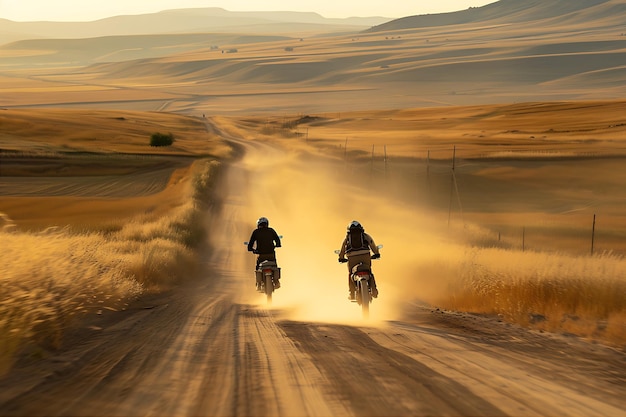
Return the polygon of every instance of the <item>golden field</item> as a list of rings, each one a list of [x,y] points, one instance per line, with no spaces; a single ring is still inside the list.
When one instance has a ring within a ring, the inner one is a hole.
[[[210,120],[176,116],[177,123],[168,126],[180,140],[174,147],[152,149],[147,145],[148,131],[157,130],[158,115],[114,111],[46,110],[4,110],[3,115],[15,125],[27,122],[43,131],[57,130],[54,139],[39,138],[35,147],[29,132],[3,150],[3,196],[0,209],[6,215],[2,239],[7,249],[2,252],[5,302],[9,320],[4,322],[9,345],[22,337],[48,342],[61,338],[62,330],[77,313],[124,308],[141,293],[169,287],[196,272],[194,234],[203,229],[192,195],[201,160],[231,161],[236,152],[211,132],[222,131],[225,138],[266,142],[291,153],[302,171],[317,172],[320,186],[327,183],[326,175],[357,190],[370,189],[371,196],[362,205],[374,205],[369,223],[387,224],[394,234],[385,236],[387,266],[377,268],[397,289],[396,302],[400,304],[416,298],[446,309],[500,315],[508,320],[546,330],[568,332],[620,344],[624,342],[624,234],[624,171],[619,169],[624,150],[624,126],[610,126],[621,116],[622,102],[577,102],[483,106],[450,108],[444,117],[434,108],[268,118],[217,117]],[[149,124],[143,134],[116,129],[121,139],[111,139],[110,120]],[[293,186],[280,171],[270,182],[284,191]],[[320,200],[348,195],[356,191],[327,188]],[[595,256],[590,256],[591,220],[596,213]],[[298,209],[316,224],[331,221]],[[92,140],[74,138],[75,132],[88,130]],[[32,181],[44,178],[47,183],[39,189]],[[582,132],[595,137],[594,141],[581,140]],[[455,168],[452,176],[452,152],[456,145]]]
[[[104,309],[122,309],[146,291],[163,291],[198,272],[198,254],[205,249],[205,225],[220,197],[209,193],[222,167],[237,163],[242,144],[263,143],[287,153],[294,164],[264,175],[269,188],[300,202],[282,202],[297,215],[273,209],[272,214],[296,217],[290,245],[297,247],[308,243],[294,228],[344,223],[357,215],[384,232],[386,263],[376,267],[385,278],[393,310],[404,309],[417,299],[436,307],[496,316],[541,330],[570,333],[623,347],[626,343],[626,192],[626,104],[623,77],[623,39],[609,23],[611,14],[599,16],[590,30],[583,30],[586,23],[556,22],[539,37],[532,23],[515,25],[493,22],[480,30],[468,24],[449,31],[433,28],[237,43],[237,53],[225,54],[204,48],[156,58],[113,62],[90,62],[83,68],[68,62],[47,62],[41,67],[0,66],[3,107],[0,111],[1,306],[0,325],[4,368],[10,365],[12,353],[29,343],[54,348],[75,316]],[[149,147],[149,136],[155,132],[172,133],[176,140],[171,147]],[[32,50],[3,48],[3,57],[49,55],[38,46]],[[320,226],[315,241],[333,240],[330,227]],[[290,169],[306,180],[290,182]],[[63,50],[62,39],[47,47]]]

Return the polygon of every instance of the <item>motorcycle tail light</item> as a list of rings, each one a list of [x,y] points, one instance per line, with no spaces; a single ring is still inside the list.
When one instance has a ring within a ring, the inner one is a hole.
[[[367,272],[357,272],[356,274],[359,276],[367,276],[370,274]]]
[[[272,269],[264,269],[263,272],[266,273],[271,273],[272,271]]]

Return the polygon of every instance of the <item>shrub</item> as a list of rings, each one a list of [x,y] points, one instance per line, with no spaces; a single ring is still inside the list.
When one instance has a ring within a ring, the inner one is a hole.
[[[174,136],[170,133],[166,134],[158,133],[159,132],[152,134],[150,140],[150,146],[168,146],[172,145],[174,141]]]

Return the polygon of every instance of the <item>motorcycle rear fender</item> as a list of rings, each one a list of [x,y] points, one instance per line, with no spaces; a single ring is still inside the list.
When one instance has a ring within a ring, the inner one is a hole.
[[[275,261],[265,260],[259,264],[259,268],[262,269],[264,269],[268,267],[272,268],[276,268],[277,266],[276,262]]]
[[[351,271],[352,271],[353,274],[359,272],[365,272],[370,273],[371,269],[370,267],[362,263],[359,263],[353,267]]]
[[[352,279],[356,282],[362,281],[366,281],[369,282],[370,276],[371,275],[367,272],[364,271],[362,272],[353,273],[352,275]]]
[[[274,273],[279,279],[280,277],[280,269],[275,261],[267,260],[265,260],[260,263],[257,271],[260,272],[264,274],[269,273]]]

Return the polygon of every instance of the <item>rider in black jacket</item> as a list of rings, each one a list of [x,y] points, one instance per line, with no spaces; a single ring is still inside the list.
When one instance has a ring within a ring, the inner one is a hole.
[[[274,229],[269,226],[269,220],[264,217],[260,217],[257,221],[257,228],[252,233],[248,243],[248,250],[258,255],[256,262],[256,268],[258,269],[261,262],[265,260],[270,260],[276,262],[275,247],[281,247],[280,238]]]

